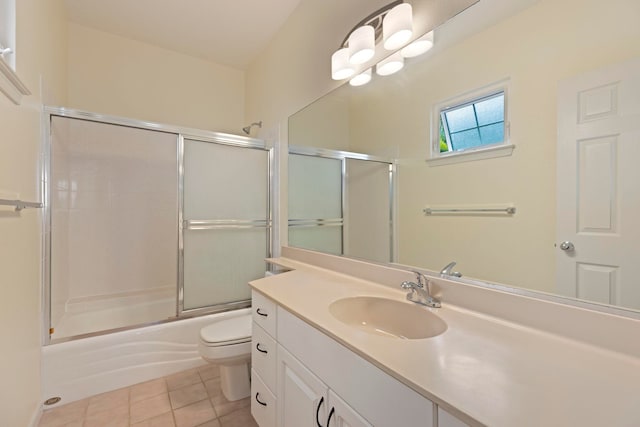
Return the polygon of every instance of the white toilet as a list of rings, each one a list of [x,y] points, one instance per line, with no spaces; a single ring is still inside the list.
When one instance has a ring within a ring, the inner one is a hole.
[[[224,395],[229,401],[233,401],[248,397],[250,393],[250,375],[251,343],[251,332],[252,318],[250,313],[216,322],[201,329],[198,349],[201,357],[211,363],[219,365],[221,378],[221,388]]]

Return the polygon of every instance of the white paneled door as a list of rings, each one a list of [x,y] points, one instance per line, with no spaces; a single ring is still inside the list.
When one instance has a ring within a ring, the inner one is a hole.
[[[640,57],[563,81],[559,84],[558,111],[557,183],[557,290],[563,295],[596,302],[640,309],[640,164]]]

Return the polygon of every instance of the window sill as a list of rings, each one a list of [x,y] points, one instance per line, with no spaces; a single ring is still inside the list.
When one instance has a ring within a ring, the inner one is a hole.
[[[507,144],[496,146],[483,148],[461,152],[456,152],[442,155],[432,158],[426,160],[430,166],[437,166],[486,159],[500,157],[510,156],[515,148],[515,144]]]
[[[4,93],[14,104],[19,105],[23,97],[32,94],[22,82],[14,71],[0,58],[0,92]]]

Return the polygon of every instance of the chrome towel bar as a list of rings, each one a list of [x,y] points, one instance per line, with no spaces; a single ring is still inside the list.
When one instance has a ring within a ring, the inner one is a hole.
[[[0,205],[7,206],[15,206],[15,211],[19,212],[23,209],[28,208],[42,208],[43,204],[39,202],[28,202],[20,200],[16,200],[0,199]]]
[[[442,214],[458,214],[456,213],[465,214],[472,214],[477,213],[481,214],[486,213],[504,213],[510,215],[516,214],[516,208],[512,206],[501,208],[432,208],[428,207],[423,209],[424,215]]]

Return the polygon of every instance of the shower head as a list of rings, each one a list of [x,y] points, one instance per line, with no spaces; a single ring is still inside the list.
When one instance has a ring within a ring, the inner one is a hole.
[[[261,128],[262,126],[262,121],[258,121],[260,122],[254,122],[247,126],[242,128],[243,132],[248,135],[250,134],[251,128],[254,126],[258,126],[256,127]]]

